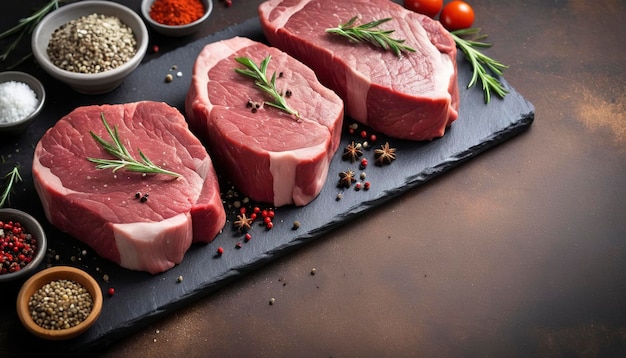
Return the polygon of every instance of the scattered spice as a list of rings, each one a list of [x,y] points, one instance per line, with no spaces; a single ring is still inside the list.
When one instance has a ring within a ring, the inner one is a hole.
[[[39,102],[35,93],[28,84],[16,81],[8,81],[6,82],[0,83],[0,123],[4,124],[17,122],[27,117],[34,112]]]
[[[312,268],[311,271],[311,275],[315,275],[316,273],[316,268]]]
[[[150,9],[149,15],[154,21],[168,26],[185,25],[194,22],[203,16],[205,12],[204,6],[200,0],[155,0]]]
[[[274,297],[272,297],[269,301],[269,305],[274,305],[275,301],[276,301]]]
[[[301,224],[300,222],[296,220],[296,221],[293,222],[293,224],[292,229],[294,230],[298,230],[300,228]]]
[[[364,188],[364,190],[369,190],[371,185],[370,182],[365,182],[363,186]]]
[[[218,246],[216,253],[217,251],[217,254],[221,256],[224,252],[224,250],[221,246],[219,248]]]
[[[28,303],[31,316],[35,323],[44,329],[53,330],[59,330],[71,328],[83,322],[90,315],[93,305],[93,300],[90,294],[85,287],[73,281],[61,279],[49,282],[35,292],[30,298]]]
[[[347,170],[338,174],[340,178],[338,183],[338,187],[340,187],[349,188],[352,184],[352,183],[356,181],[355,174],[353,170],[349,169]]]
[[[183,277],[182,275],[177,277],[177,282],[180,283],[183,281]]]
[[[110,70],[118,67],[130,60],[135,54],[137,50],[137,43],[131,28],[126,25],[117,17],[94,13],[68,22],[60,27],[52,33],[47,50],[48,55],[55,66],[67,71],[79,73],[98,73]]]
[[[252,237],[251,234],[247,233],[246,234],[244,237],[246,242],[250,241]]]
[[[170,75],[169,72],[165,77],[165,82],[167,82],[168,83],[173,81],[173,77],[171,73]]]
[[[360,158],[363,154],[360,143],[356,143],[353,141],[345,147],[344,150],[342,157],[343,160],[349,160],[352,162],[354,162]]]
[[[375,150],[375,159],[377,165],[387,165],[396,159],[396,148],[391,148],[388,142],[381,146],[381,148]]]
[[[113,296],[115,293],[115,289],[112,287],[108,289],[108,294],[109,296]],[[107,279],[106,281],[108,281]]]
[[[247,217],[245,213],[246,212],[242,213],[240,214],[242,215],[237,215],[237,220],[233,223],[235,228],[239,231],[242,232],[247,232],[251,227],[251,225],[253,221],[253,219]]]
[[[0,274],[11,273],[19,271],[32,261],[34,257],[38,247],[36,239],[29,233],[25,232],[20,222],[4,222],[0,221]]]
[[[368,164],[368,160],[366,158],[362,158],[360,163],[359,168],[362,170],[366,168]]]
[[[355,191],[359,191],[361,188],[361,183],[356,183],[355,186]]]

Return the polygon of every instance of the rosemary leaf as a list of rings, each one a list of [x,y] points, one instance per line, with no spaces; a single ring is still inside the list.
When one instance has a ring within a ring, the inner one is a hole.
[[[508,92],[497,77],[502,76],[504,69],[509,67],[483,54],[479,49],[490,48],[491,44],[481,41],[488,37],[485,35],[481,35],[479,28],[472,28],[460,30],[452,31],[451,34],[457,46],[463,52],[465,57],[470,63],[473,69],[472,77],[466,88],[470,88],[480,81],[484,94],[484,100],[487,105],[490,101],[492,92],[501,98],[504,98]],[[462,36],[471,36],[467,39],[463,38]]]
[[[4,40],[16,34],[18,35],[13,40],[0,55],[0,62],[5,62],[11,54],[20,43],[26,34],[30,35],[40,21],[50,12],[57,9],[63,0],[52,0],[28,17],[20,19],[16,25],[0,33],[0,40]],[[10,67],[14,67],[23,62],[23,61],[32,55],[28,54]],[[30,36],[26,37],[30,39]]]
[[[102,112],[101,118],[107,132],[114,142],[108,142],[90,130],[90,133],[93,139],[105,149],[105,151],[118,159],[111,159],[87,158],[90,161],[96,164],[96,169],[111,169],[115,172],[121,169],[149,174],[163,174],[175,177],[180,177],[180,174],[160,168],[147,158],[141,150],[138,150],[142,162],[135,160],[126,147],[122,142],[116,127],[112,129],[108,124]]]
[[[328,28],[325,32],[339,35],[347,38],[353,42],[366,42],[388,51],[392,51],[396,56],[401,57],[402,52],[415,52],[415,49],[404,44],[405,39],[395,39],[390,36],[396,30],[386,30],[374,29],[378,26],[393,19],[387,18],[376,20],[360,25],[354,25],[358,17],[354,16],[353,18],[335,28]]]
[[[265,104],[272,106],[298,118],[300,117],[298,112],[290,107],[283,96],[278,90],[276,86],[276,71],[272,74],[271,79],[268,80],[267,75],[267,69],[272,55],[268,55],[260,64],[260,67],[248,57],[238,57],[234,60],[247,68],[235,68],[235,71],[240,74],[251,78],[255,80],[255,84],[265,92],[272,96],[273,102],[266,101]]]
[[[19,181],[23,181],[19,173],[19,168],[16,164],[13,169],[4,176],[7,181],[6,185],[2,194],[0,198],[0,207],[4,207],[5,203],[8,202],[11,193],[13,189],[14,184]]]

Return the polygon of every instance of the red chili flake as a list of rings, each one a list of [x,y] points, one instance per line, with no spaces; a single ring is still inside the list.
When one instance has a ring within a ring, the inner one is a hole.
[[[362,138],[366,138],[367,137],[367,133],[364,129],[360,134]]]
[[[115,293],[115,289],[112,287],[111,286],[108,290],[108,294],[109,296],[113,296]]]
[[[364,185],[364,190],[369,190],[370,188],[370,182],[365,182]]]
[[[224,250],[221,246],[217,248],[217,253],[218,255],[222,255],[224,252]]]
[[[245,236],[245,240],[246,242],[250,241],[252,237],[250,233],[246,233]]]

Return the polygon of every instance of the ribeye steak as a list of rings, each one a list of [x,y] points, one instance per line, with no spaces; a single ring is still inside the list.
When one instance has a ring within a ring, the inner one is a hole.
[[[327,176],[330,162],[339,145],[343,118],[343,102],[335,93],[320,84],[312,70],[282,51],[243,37],[236,37],[209,44],[202,50],[195,62],[191,86],[188,92],[185,107],[190,126],[197,135],[204,139],[220,173],[225,173],[238,190],[255,201],[272,203],[276,206],[293,204],[299,206],[306,205],[318,195]],[[245,56],[259,65],[268,55],[272,55],[266,72],[269,78],[276,72],[276,85],[290,106],[299,113],[299,118],[263,103],[272,99],[256,85],[254,80],[236,72],[234,68],[245,68],[234,59]]]
[[[346,115],[392,137],[414,140],[427,140],[443,136],[446,129],[458,116],[459,97],[456,68],[456,47],[453,39],[438,21],[405,9],[401,6],[388,0],[367,0],[345,1],[323,0],[269,0],[259,6],[260,19],[263,31],[270,44],[290,54],[312,68],[322,83],[335,91],[344,100]],[[368,44],[351,42],[347,38],[326,32],[326,28],[334,28],[355,16],[359,16],[356,24],[392,18],[378,28],[394,31],[390,36],[396,39],[404,39],[406,44],[418,51],[404,53],[401,57]]]
[[[157,273],[167,270],[181,261],[192,242],[211,242],[225,224],[225,212],[220,196],[219,187],[211,159],[200,141],[191,133],[183,116],[178,110],[164,103],[147,101],[123,104],[79,107],[61,119],[47,131],[36,146],[32,170],[34,183],[48,220],[58,228],[90,246],[99,255],[129,269]],[[156,165],[180,174],[178,178],[161,174],[144,174],[123,170],[99,169],[86,158],[114,159],[90,136],[90,131],[111,142],[101,119],[101,113],[111,128],[116,127],[122,142],[133,156],[139,160],[138,148]],[[147,201],[136,197],[137,192],[142,197],[147,194]]]

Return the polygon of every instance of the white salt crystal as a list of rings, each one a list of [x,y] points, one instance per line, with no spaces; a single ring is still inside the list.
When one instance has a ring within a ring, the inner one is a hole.
[[[25,83],[14,81],[9,81],[0,84],[0,123],[10,123],[18,121],[30,115],[36,108],[38,104],[38,100],[34,91]]]

